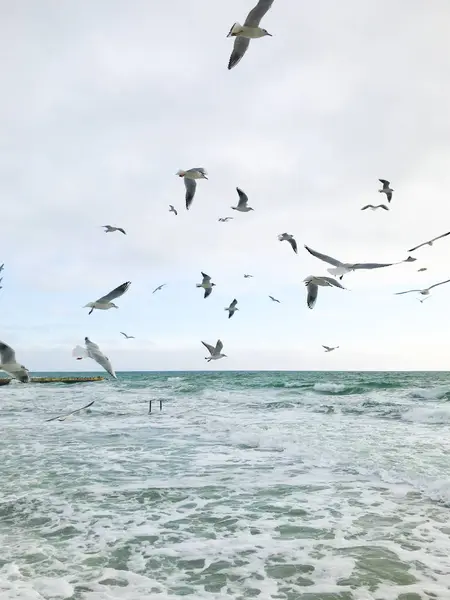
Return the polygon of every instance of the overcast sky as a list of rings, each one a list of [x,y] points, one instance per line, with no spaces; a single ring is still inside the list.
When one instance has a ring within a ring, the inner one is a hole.
[[[276,0],[261,24],[274,36],[252,41],[245,57],[231,72],[226,68],[234,40],[225,38],[234,21],[242,22],[255,0],[145,0],[129,2],[110,0],[0,2],[0,64],[3,82],[0,97],[0,165],[1,235],[0,262],[6,263],[0,292],[1,338],[15,348],[19,359],[31,370],[97,369],[92,361],[74,361],[70,351],[88,335],[110,358],[116,370],[249,369],[449,369],[449,329],[450,284],[436,289],[431,298],[421,305],[414,294],[394,297],[394,292],[430,285],[450,277],[450,236],[416,252],[417,262],[344,277],[348,291],[321,288],[315,309],[306,308],[305,276],[326,274],[326,265],[305,252],[303,244],[345,261],[398,261],[407,257],[407,249],[450,229],[450,54],[448,50],[449,1],[327,0],[306,3],[295,0]],[[184,208],[184,184],[175,171],[196,166],[207,168],[209,181],[200,181],[189,213]],[[132,287],[117,302],[119,310],[89,312],[81,307],[129,279]],[[389,179],[395,191],[390,211],[360,211],[363,204],[386,202],[377,178]],[[220,336],[228,358],[207,365],[201,339],[213,344]],[[255,211],[243,215],[229,209],[237,201],[236,185],[245,190]],[[208,300],[195,286],[204,270],[217,285]],[[299,255],[276,236],[284,231],[296,235]],[[123,226],[129,235],[103,233],[102,224]],[[236,297],[240,310],[229,321],[224,308]],[[340,345],[340,350],[326,355],[320,345]],[[136,336],[136,340],[121,340],[120,330]],[[167,211],[170,202],[180,211],[177,217]],[[169,285],[152,296],[152,290],[162,282]],[[230,215],[235,219],[223,224],[216,219]],[[270,302],[269,293],[280,299],[281,305]]]

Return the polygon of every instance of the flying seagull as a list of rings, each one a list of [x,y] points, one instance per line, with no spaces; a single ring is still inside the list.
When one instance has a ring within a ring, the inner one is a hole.
[[[104,370],[108,372],[113,378],[117,379],[116,375],[109,359],[101,351],[98,345],[94,343],[87,337],[85,337],[85,348],[78,345],[73,349],[72,354],[78,361],[84,358],[91,358],[101,366],[102,366]]]
[[[94,404],[95,400],[94,400],[82,407],[65,414],[56,416],[46,420],[46,422],[48,422],[56,420],[63,421],[70,416],[71,416],[83,410],[88,408]]]
[[[232,217],[227,217],[223,218],[219,218],[218,221],[221,222],[227,222],[232,219],[234,218]]]
[[[329,287],[337,287],[342,289],[346,289],[335,279],[330,277],[324,276],[310,276],[304,279],[305,284],[307,287],[307,304],[310,309],[314,308],[317,299],[318,291],[318,286]]]
[[[436,241],[449,235],[450,235],[450,231],[446,233],[445,233],[434,238],[426,242],[422,243],[415,247],[409,250],[408,251],[408,252],[412,252],[422,247],[423,246],[429,245],[431,247],[435,241]]]
[[[183,177],[186,190],[185,199],[186,205],[186,209],[189,210],[193,200],[195,194],[196,188],[196,179],[208,179],[206,170],[200,166],[196,168],[191,168],[186,171],[180,170],[176,173],[179,177]]]
[[[0,342],[0,370],[4,371],[13,377],[23,383],[28,383],[30,380],[29,372],[27,368],[16,361],[15,351],[8,345],[3,342]]]
[[[153,294],[158,291],[162,289],[162,288],[168,284],[165,283],[163,284],[162,284],[153,290],[152,294]]]
[[[315,257],[337,268],[327,269],[330,274],[339,276],[341,280],[343,276],[348,273],[356,270],[367,269],[373,269],[391,266],[396,263],[342,263],[341,261],[320,253],[312,249],[305,245],[306,250]],[[408,257],[405,261],[411,262]]]
[[[231,207],[231,208],[240,212],[246,212],[253,211],[254,209],[250,207],[247,206],[248,202],[248,198],[246,194],[238,187],[236,189],[238,193],[239,197],[239,201],[237,206],[235,207]]]
[[[268,297],[274,302],[278,303],[282,303],[279,300],[270,295]]]
[[[339,346],[335,347],[329,347],[325,345],[322,345],[322,346],[325,350],[325,352],[330,352],[334,351],[334,350],[339,348]]]
[[[4,263],[2,263],[2,265],[0,267],[0,272],[3,271],[4,267]]]
[[[278,240],[281,241],[288,241],[292,248],[295,253],[297,253],[297,244],[292,234],[285,233],[278,235]]]
[[[248,14],[243,26],[238,23],[234,23],[227,37],[236,37],[228,65],[228,70],[230,70],[239,63],[247,50],[251,39],[259,38],[272,35],[265,30],[259,27],[261,20],[273,4],[273,0],[259,0],[256,6]]]
[[[203,341],[202,340],[202,344],[209,350],[210,356],[204,358],[209,362],[212,360],[217,360],[221,358],[228,356],[226,355],[221,353],[221,352],[223,348],[223,344],[220,338],[217,342],[215,347]]]
[[[169,207],[169,212],[173,212],[176,216],[178,213],[176,209],[175,209],[173,205],[170,204]]]
[[[249,274],[244,274],[244,278],[253,278],[253,275]]]
[[[103,310],[107,310],[111,308],[120,308],[111,301],[123,295],[128,289],[132,282],[125,282],[110,292],[106,295],[98,299],[94,302],[90,302],[83,307],[90,307],[89,316],[93,311],[94,309]]]
[[[230,318],[234,315],[235,311],[240,310],[235,306],[237,305],[237,301],[238,300],[234,299],[229,306],[224,309],[225,310],[229,312],[229,314],[228,318]]]
[[[427,288],[421,289],[415,289],[397,293],[393,294],[396,295],[400,295],[412,292],[418,292],[423,295],[429,295],[431,289],[433,289],[433,288],[444,284],[450,282],[450,279],[435,284]]]
[[[390,182],[386,180],[382,179],[378,180],[383,184],[383,188],[379,190],[378,189],[379,193],[385,193],[388,201],[390,204],[392,197],[392,192],[395,191],[388,186],[390,186]]]
[[[427,268],[425,267],[421,267],[423,268],[418,269],[418,272],[423,272],[427,270]]]
[[[211,282],[211,277],[206,274],[202,272],[201,273],[203,278],[201,284],[196,284],[196,288],[201,288],[205,289],[204,298],[207,298],[212,292],[212,287],[216,285],[216,284]]]
[[[376,205],[368,204],[361,208],[361,210],[365,210],[370,208],[373,211],[379,209],[377,208],[381,208],[387,211],[389,211],[389,209],[386,205],[382,204]]]
[[[135,339],[135,336],[131,336],[126,334],[127,333],[121,332],[120,332],[125,338],[126,339]]]
[[[104,225],[106,226],[101,226],[105,228],[105,233],[113,232],[118,231],[122,232],[125,236],[126,234],[126,233],[124,229],[119,227],[109,226],[111,225]]]

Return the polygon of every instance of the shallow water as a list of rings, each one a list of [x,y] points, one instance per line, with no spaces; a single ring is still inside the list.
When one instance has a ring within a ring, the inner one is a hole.
[[[0,599],[141,600],[145,598],[199,600],[207,599],[354,600],[450,599],[450,373],[261,373],[165,373],[119,374],[119,380],[67,386],[63,384],[9,385],[0,388],[2,434],[0,438]],[[47,418],[83,405],[95,399],[94,407],[65,421],[44,422]],[[148,416],[148,399],[164,400],[161,413],[157,401]]]

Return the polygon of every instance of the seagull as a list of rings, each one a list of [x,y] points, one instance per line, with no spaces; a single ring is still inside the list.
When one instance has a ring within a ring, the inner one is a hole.
[[[104,355],[101,351],[98,345],[94,343],[87,337],[85,337],[85,348],[78,345],[73,349],[72,354],[78,360],[85,358],[91,358],[106,370],[113,378],[118,379],[111,364],[109,358]]]
[[[304,281],[307,287],[307,304],[310,309],[314,308],[317,299],[318,291],[318,286],[328,287],[326,286],[334,287],[338,287],[342,289],[346,289],[335,279],[330,277],[324,276],[310,276],[306,278],[305,277]]]
[[[385,193],[388,201],[390,204],[392,197],[392,192],[395,191],[388,186],[390,186],[390,182],[386,180],[382,179],[378,180],[383,184],[383,188],[379,190],[377,190],[381,193]]]
[[[105,233],[113,232],[118,231],[122,232],[125,236],[126,234],[126,233],[124,229],[119,227],[109,226],[111,225],[104,225],[106,226],[101,226],[105,228]]]
[[[244,278],[253,278],[254,276],[250,274],[244,274]]]
[[[46,422],[48,422],[56,420],[63,421],[70,416],[90,407],[94,404],[95,400],[94,400],[82,407],[72,411],[66,414],[57,416],[46,420]]]
[[[162,288],[168,284],[165,283],[163,284],[162,284],[153,290],[152,294],[153,294],[158,291],[162,289]]]
[[[259,0],[256,6],[248,14],[243,26],[236,21],[226,37],[236,37],[228,65],[228,70],[230,70],[239,63],[247,50],[251,39],[259,38],[272,35],[265,30],[259,27],[261,20],[273,4],[273,0]]]
[[[13,377],[23,383],[28,383],[30,380],[29,372],[26,367],[16,362],[15,351],[8,345],[0,341],[0,370],[4,371]]]
[[[221,222],[227,222],[232,219],[234,218],[232,217],[227,217],[223,218],[219,218],[218,221]]]
[[[176,216],[178,213],[176,209],[175,209],[173,205],[170,204],[169,207],[169,212],[173,212]]]
[[[248,201],[248,197],[247,196],[241,189],[237,187],[236,189],[238,193],[239,197],[239,201],[237,206],[235,207],[231,207],[231,208],[240,212],[246,212],[253,211],[254,209],[250,207],[247,206]]]
[[[228,356],[226,355],[221,353],[221,352],[223,348],[223,344],[220,338],[217,342],[215,347],[203,341],[202,342],[203,345],[207,348],[210,353],[210,357],[205,357],[205,361],[206,359],[209,363],[212,360],[217,360],[221,358]]]
[[[103,310],[107,310],[113,307],[120,308],[110,301],[113,300],[123,295],[128,289],[132,282],[125,282],[110,292],[106,295],[98,299],[94,302],[90,302],[83,307],[90,307],[89,316],[93,311],[94,309]]]
[[[4,267],[4,263],[2,263],[2,265],[0,267],[0,272],[3,271]]]
[[[335,347],[329,347],[325,345],[322,345],[322,346],[325,350],[325,352],[330,352],[334,351],[334,350],[339,348],[339,346]]]
[[[450,235],[450,231],[446,233],[436,237],[426,242],[422,243],[415,247],[409,250],[408,251],[408,252],[412,252],[422,247],[423,246],[429,245],[431,247],[435,241],[436,241],[449,235]]]
[[[225,310],[229,312],[229,314],[228,318],[230,318],[234,315],[235,311],[240,310],[235,306],[237,305],[237,301],[238,300],[234,299],[229,306],[224,309]]]
[[[386,205],[382,204],[376,205],[368,204],[361,208],[361,210],[365,210],[369,208],[373,211],[379,208],[381,208],[387,211],[389,211],[389,209]]]
[[[126,339],[135,339],[135,336],[131,336],[126,334],[127,333],[121,332],[120,332],[125,338]]]
[[[176,173],[179,177],[183,177],[186,190],[185,198],[186,206],[186,210],[189,210],[193,200],[195,194],[196,188],[196,179],[208,179],[206,170],[200,166],[196,168],[192,168],[186,171],[180,170]]]
[[[279,300],[270,295],[268,296],[273,302],[282,303]]]
[[[278,240],[281,241],[288,241],[290,244],[294,252],[297,253],[297,244],[292,234],[285,233],[278,235]]]
[[[412,292],[418,292],[423,295],[427,295],[429,294],[431,289],[440,285],[450,282],[450,279],[442,282],[437,283],[427,288],[410,290],[402,292],[396,293],[393,295],[400,295]]]
[[[423,272],[427,270],[427,268],[425,267],[421,267],[423,268],[418,269],[418,272]]]
[[[327,270],[330,274],[339,276],[341,280],[343,276],[348,273],[356,270],[367,269],[373,269],[391,266],[396,263],[343,263],[338,260],[313,250],[305,245],[306,250],[311,254],[317,258],[332,265],[337,268]],[[411,256],[405,261],[400,262],[410,262]]]
[[[197,289],[198,288],[204,288],[205,292],[204,294],[204,298],[207,298],[212,292],[212,287],[216,285],[215,283],[211,283],[211,277],[202,272],[201,272],[203,279],[201,284],[196,284]]]

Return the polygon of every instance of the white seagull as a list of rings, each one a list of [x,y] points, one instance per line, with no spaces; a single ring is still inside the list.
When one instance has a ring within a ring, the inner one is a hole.
[[[238,193],[239,197],[239,201],[237,206],[235,207],[231,207],[231,208],[240,212],[246,212],[253,211],[254,209],[250,207],[247,206],[248,202],[248,198],[246,194],[238,187],[236,189]]]
[[[196,288],[201,288],[205,289],[204,298],[207,298],[212,292],[212,287],[216,285],[216,284],[211,282],[211,277],[206,274],[202,272],[201,273],[203,278],[201,284],[196,284]]]
[[[124,229],[119,227],[116,227],[108,225],[105,225],[101,227],[104,227],[105,229],[105,233],[113,232],[118,231],[122,232],[125,236],[126,234],[126,233]]]
[[[153,290],[152,294],[153,294],[158,291],[160,291],[163,287],[167,285],[166,283],[159,285],[158,287]]]
[[[280,303],[282,303],[279,300],[274,297],[270,295],[268,296],[273,302]]]
[[[382,179],[378,179],[383,184],[383,188],[379,190],[378,189],[379,193],[385,193],[388,201],[390,203],[392,198],[392,194],[394,190],[390,188],[390,182],[386,180]]]
[[[370,208],[373,211],[379,209],[377,208],[381,208],[387,211],[389,211],[389,209],[386,205],[382,204],[376,205],[368,204],[361,208],[361,210],[365,210]]]
[[[253,275],[249,274],[244,274],[244,278],[253,278]]]
[[[334,350],[339,348],[339,346],[335,347],[329,347],[325,345],[322,345],[322,346],[325,350],[325,352],[330,352],[334,351]]]
[[[176,174],[177,175],[184,178],[184,182],[186,190],[185,198],[186,208],[188,211],[193,201],[196,189],[196,179],[208,179],[206,170],[202,167],[198,167],[185,170],[178,170]]]
[[[234,23],[227,37],[236,37],[228,65],[228,70],[230,70],[239,63],[247,50],[251,39],[259,38],[272,35],[268,31],[259,27],[260,22],[272,5],[274,0],[259,0],[257,4],[249,13],[243,25],[240,25],[238,22]]]
[[[123,295],[128,289],[132,282],[125,282],[110,292],[106,295],[98,299],[94,302],[90,302],[83,307],[90,307],[89,316],[93,311],[94,309],[103,310],[107,310],[111,308],[120,308],[111,301]]]
[[[429,295],[431,289],[444,284],[450,282],[450,279],[434,284],[427,288],[421,289],[417,289],[409,290],[402,292],[396,293],[393,295],[400,295],[413,292],[417,292],[421,294],[426,296]]]
[[[173,212],[176,216],[178,213],[176,209],[175,209],[173,205],[170,204],[169,207],[169,212]]]
[[[346,289],[335,279],[330,277],[324,276],[310,276],[304,279],[305,284],[307,287],[307,304],[310,309],[314,307],[317,299],[318,291],[318,286],[329,287],[337,287],[342,289]]]
[[[218,221],[221,222],[228,222],[228,221],[233,219],[233,217],[227,217],[223,218],[219,218]]]
[[[124,332],[120,332],[125,338],[126,339],[135,339],[135,336],[132,336],[128,335]]]
[[[16,361],[15,351],[8,345],[3,342],[0,342],[0,370],[4,371],[16,379],[23,383],[28,383],[30,380],[29,372],[27,368]]]
[[[46,422],[48,422],[56,420],[63,421],[67,418],[79,412],[88,408],[94,404],[95,400],[93,400],[90,402],[82,407],[65,414],[56,416],[46,420]]]
[[[228,318],[230,318],[234,315],[235,311],[240,310],[235,306],[237,305],[237,301],[238,300],[234,299],[229,306],[224,309],[225,310],[229,312],[229,314]]]
[[[98,345],[94,343],[87,337],[85,337],[85,348],[78,345],[73,349],[72,354],[78,361],[84,358],[91,358],[101,366],[106,371],[113,377],[117,380],[117,377],[109,359],[109,358],[102,353]]]
[[[427,268],[425,267],[421,267],[423,268],[418,269],[418,272],[423,272],[427,270]]]
[[[281,241],[288,241],[292,248],[295,253],[297,253],[297,244],[292,234],[285,233],[278,235],[278,240]]]
[[[320,253],[312,249],[305,245],[304,247],[309,253],[323,261],[334,266],[335,268],[326,270],[331,274],[342,278],[346,274],[356,270],[367,269],[373,269],[391,266],[396,263],[342,263],[341,261]],[[408,257],[407,262],[411,262],[410,257]]]
[[[207,348],[210,353],[210,357],[205,357],[205,359],[209,362],[212,360],[217,360],[221,358],[228,356],[226,355],[221,353],[221,352],[223,348],[223,344],[220,338],[217,342],[215,347],[203,341],[202,342],[203,345]]]
[[[449,235],[450,235],[450,231],[446,233],[445,233],[434,238],[430,240],[420,244],[412,249],[408,250],[408,252],[412,252],[422,247],[423,246],[429,245],[431,247],[435,241],[436,241]]]

